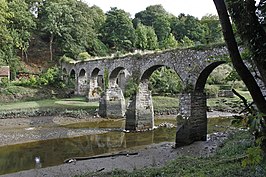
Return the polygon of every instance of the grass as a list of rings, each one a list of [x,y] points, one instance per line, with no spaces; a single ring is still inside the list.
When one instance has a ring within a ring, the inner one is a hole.
[[[171,97],[157,96],[153,96],[153,105],[155,110],[160,110],[171,109],[178,108],[179,104],[179,100],[177,96],[177,98]]]
[[[98,106],[98,102],[87,102],[85,97],[72,97],[74,98],[62,99],[47,99],[36,101],[27,101],[8,103],[0,103],[0,111],[4,111],[17,110],[26,109],[47,108],[55,108],[78,109],[87,109],[91,108],[96,109]],[[207,100],[207,105],[212,108],[218,108],[224,110],[232,110],[239,109],[240,106],[242,101],[237,97],[236,96],[232,98],[225,98],[221,97],[215,98],[211,98]],[[172,109],[178,109],[179,105],[179,98],[177,97],[154,96],[153,96],[153,102],[154,110],[159,110],[157,111]],[[247,91],[239,91],[247,100],[251,102],[251,97]]]
[[[0,103],[0,111],[16,110],[27,109],[46,108],[54,108],[52,109],[58,108],[77,109],[85,109],[98,107],[98,102],[86,102],[85,98],[81,97],[72,97],[74,98],[62,99],[48,99],[36,101],[26,101],[22,102],[6,103]]]
[[[105,173],[93,173],[82,176],[82,177],[99,176],[97,177],[104,176],[127,177],[140,177],[144,176],[149,177],[173,177],[177,176],[184,177],[193,177],[197,176],[202,177],[234,177],[232,176],[240,177],[251,177],[255,176],[258,177],[262,177],[266,176],[266,162],[264,161],[260,164],[249,166],[244,167],[242,164],[242,160],[246,157],[246,153],[247,149],[253,146],[253,138],[248,131],[239,131],[227,139],[222,147],[218,149],[216,153],[212,156],[208,157],[203,157],[183,156],[181,155],[174,160],[169,163],[165,166],[160,168],[147,168],[139,170],[134,170],[133,172],[129,172],[122,170],[115,170],[111,172]]]
[[[212,98],[211,98],[207,100],[207,106],[213,109],[224,111],[231,111],[236,112],[240,111],[245,108],[244,107],[242,100],[236,96],[229,98],[222,97]],[[238,91],[241,95],[245,97],[248,102],[251,103],[252,101],[252,99],[248,91]]]

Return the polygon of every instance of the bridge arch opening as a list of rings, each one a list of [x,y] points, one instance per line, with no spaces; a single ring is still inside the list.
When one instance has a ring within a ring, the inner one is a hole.
[[[220,61],[212,63],[205,68],[200,74],[196,82],[195,89],[196,92],[203,92],[208,78],[214,69],[218,67],[218,66],[227,62],[224,61]]]
[[[115,68],[115,69],[111,71],[109,78],[109,87],[117,87],[117,86],[122,90],[123,94],[125,93],[126,85],[126,83],[130,75],[128,71],[123,67],[119,67]]]
[[[130,101],[127,112],[127,116],[126,127],[127,130],[145,130],[154,128],[154,121],[155,113],[161,114],[161,112],[155,111],[154,112],[153,101],[155,101],[161,105],[161,102],[166,100],[171,103],[176,104],[172,110],[167,110],[167,114],[177,114],[178,108],[178,94],[173,92],[165,93],[170,87],[168,86],[175,83],[173,82],[177,82],[175,86],[178,84],[180,84],[179,90],[181,91],[183,83],[176,71],[167,66],[163,65],[154,65],[145,70],[140,77],[140,81],[136,91],[136,95],[133,94]],[[164,96],[163,100],[161,96]]]
[[[123,90],[122,88],[124,88],[125,82],[124,84],[125,76],[125,68],[123,67],[119,67],[115,68],[115,69],[111,71],[109,78],[109,86],[112,87],[118,86]]]
[[[103,88],[103,75],[104,74],[100,75],[100,69],[98,68],[94,68],[91,73],[90,76],[89,85],[87,99],[90,101],[97,101],[99,98]]]
[[[70,87],[74,87],[75,89],[76,83],[76,73],[74,69],[73,69],[70,71],[69,82]]]
[[[194,87],[194,91],[187,93],[183,93],[179,96],[183,97],[180,100],[180,107],[189,108],[187,109],[180,110],[181,117],[187,117],[186,122],[178,130],[176,134],[176,146],[183,145],[195,141],[202,140],[206,140],[208,130],[207,126],[208,122],[207,115],[207,101],[208,95],[206,98],[205,90],[206,84],[210,84],[211,80],[209,79],[211,75],[215,72],[220,74],[222,73],[217,72],[216,68],[218,69],[223,66],[230,66],[221,64],[225,64],[225,61],[219,61],[212,63],[207,66],[202,70],[197,79]],[[223,72],[222,77],[226,77],[224,73]],[[186,129],[191,131],[185,131]],[[213,84],[213,86],[218,86]],[[218,97],[218,91],[217,94]]]
[[[144,83],[148,84],[148,89],[152,91],[152,94],[159,95],[163,95],[174,96],[181,92],[183,88],[183,82],[178,73],[174,70],[167,66],[163,65],[156,65],[147,69],[142,75],[140,79],[140,83],[144,84]]]
[[[87,91],[88,88],[87,83],[87,74],[85,70],[86,69],[82,69],[79,71],[78,80],[78,94],[81,95],[85,95]]]

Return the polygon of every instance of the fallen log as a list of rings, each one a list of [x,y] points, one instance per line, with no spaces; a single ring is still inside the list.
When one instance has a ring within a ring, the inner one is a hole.
[[[74,157],[64,160],[64,163],[70,163],[83,160],[88,160],[102,158],[114,157],[119,156],[125,156],[134,155],[138,155],[138,152],[135,152],[131,153],[119,153],[115,154],[103,155],[88,157]]]

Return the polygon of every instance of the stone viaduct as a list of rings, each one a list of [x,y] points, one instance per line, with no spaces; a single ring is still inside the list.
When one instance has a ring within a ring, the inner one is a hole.
[[[62,62],[61,65],[64,79],[71,78],[75,81],[75,94],[86,96],[89,101],[95,100],[99,100],[99,115],[103,117],[126,117],[126,130],[146,130],[153,129],[154,125],[154,113],[151,92],[148,88],[148,79],[155,70],[163,66],[173,69],[179,76],[183,84],[183,91],[179,97],[179,113],[182,118],[182,124],[178,126],[176,136],[176,146],[187,144],[199,140],[206,140],[207,130],[206,99],[204,88],[206,81],[210,73],[219,65],[225,63],[223,59],[225,55],[227,56],[228,52],[226,47],[213,47],[215,48],[189,49],[177,49],[151,53],[140,55],[142,54],[129,55],[117,58],[105,58],[82,61],[78,61],[71,63]],[[123,76],[125,72],[137,83],[136,94],[130,99],[128,104],[126,105],[121,85],[125,85],[126,79],[119,79],[120,85],[117,78]],[[105,78],[105,87],[101,93],[99,87],[102,83]]]

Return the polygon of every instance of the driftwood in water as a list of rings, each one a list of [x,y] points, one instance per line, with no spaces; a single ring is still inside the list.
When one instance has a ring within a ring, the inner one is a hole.
[[[75,157],[64,160],[64,163],[69,163],[78,161],[83,160],[88,160],[102,158],[112,157],[119,156],[123,156],[134,155],[138,155],[138,152],[134,152],[132,153],[121,153],[106,155],[95,156],[89,157]]]

